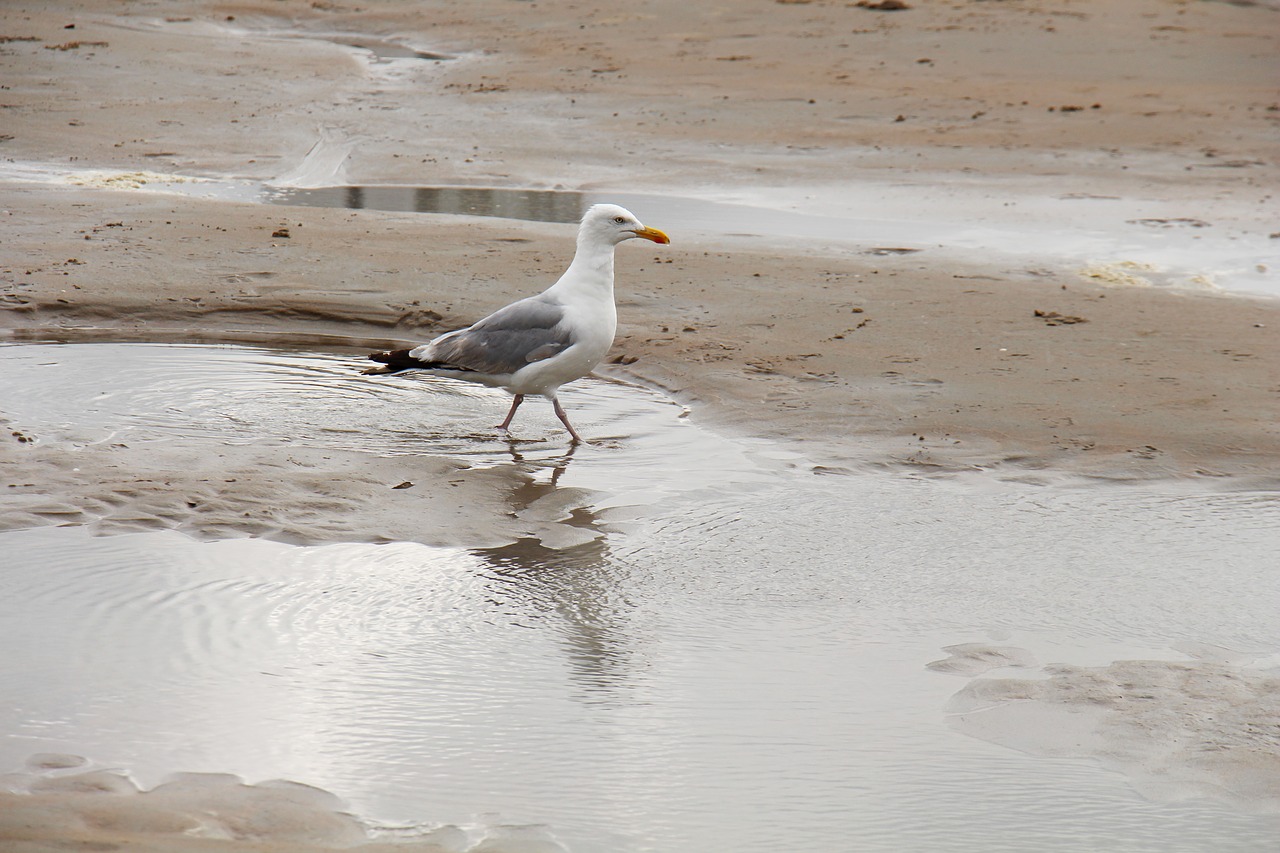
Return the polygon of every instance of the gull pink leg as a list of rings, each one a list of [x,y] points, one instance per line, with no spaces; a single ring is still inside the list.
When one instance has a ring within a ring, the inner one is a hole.
[[[497,428],[504,431],[508,430],[516,411],[523,401],[525,395],[521,394],[515,394],[512,405],[505,419]]]
[[[557,416],[566,427],[573,440],[573,443],[582,443],[582,439],[576,431],[568,419],[566,414],[557,398],[552,397],[552,401],[554,410]]]

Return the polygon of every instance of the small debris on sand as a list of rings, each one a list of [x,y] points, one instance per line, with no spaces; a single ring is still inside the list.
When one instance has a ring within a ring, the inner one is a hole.
[[[1033,312],[1035,317],[1043,319],[1047,325],[1053,326],[1062,325],[1069,325],[1089,322],[1087,319],[1079,316],[1061,314],[1055,311],[1046,311],[1037,309]]]

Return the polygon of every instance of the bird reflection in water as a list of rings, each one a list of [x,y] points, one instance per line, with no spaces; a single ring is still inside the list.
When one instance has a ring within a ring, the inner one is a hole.
[[[573,458],[577,446],[551,459],[533,463],[526,458],[513,440],[508,446],[516,466],[550,471],[548,480],[528,476],[506,496],[514,515],[556,513],[564,526],[582,532],[582,540],[563,547],[551,547],[541,538],[527,537],[503,546],[471,550],[483,563],[493,596],[491,604],[507,611],[526,627],[551,627],[560,633],[572,667],[574,680],[584,691],[586,701],[607,703],[627,682],[634,642],[628,630],[626,595],[618,588],[621,567],[612,557],[599,515],[588,504],[594,493],[575,487],[561,487],[559,483]]]

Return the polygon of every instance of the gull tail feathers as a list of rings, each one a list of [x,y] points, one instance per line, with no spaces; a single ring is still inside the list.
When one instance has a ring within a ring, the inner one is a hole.
[[[368,368],[361,373],[364,375],[376,375],[397,373],[406,370],[428,368],[436,365],[412,358],[410,348],[369,354],[368,358],[373,361],[379,362],[381,366]]]

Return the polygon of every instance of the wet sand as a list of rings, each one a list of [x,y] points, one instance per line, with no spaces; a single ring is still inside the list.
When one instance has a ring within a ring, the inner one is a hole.
[[[419,7],[393,3],[158,3],[136,8],[96,0],[1,9],[0,170],[36,164],[52,173],[102,172],[86,182],[5,178],[0,214],[0,332],[10,340],[271,342],[370,347],[421,340],[547,286],[572,254],[572,227],[507,220],[272,206],[156,192],[138,173],[262,181],[289,186],[380,184],[640,191],[829,211],[847,187],[879,184],[888,219],[912,205],[957,205],[962,188],[982,187],[990,216],[1028,199],[1141,201],[1194,240],[1197,222],[1254,236],[1279,229],[1272,194],[1280,172],[1273,84],[1280,14],[1268,5],[1207,2],[925,3],[888,13],[837,2],[764,2],[705,8],[672,2],[578,8],[486,0]],[[1280,301],[1209,290],[1140,287],[1122,274],[1099,279],[1077,267],[1029,262],[996,246],[989,256],[929,250],[902,254],[772,238],[686,238],[673,231],[671,247],[623,246],[618,255],[620,334],[607,373],[648,382],[691,406],[696,421],[778,441],[823,472],[891,470],[1046,482],[1177,480],[1199,489],[1275,488],[1280,482]],[[300,452],[263,494],[225,490],[227,460],[148,457],[149,478],[181,477],[181,489],[135,489],[137,514],[161,519],[187,491],[205,489],[216,523],[234,525],[238,502],[302,503],[324,479],[332,509],[362,505],[399,476],[394,467]],[[132,487],[128,454],[71,461],[1,416],[6,528],[30,526],[32,496],[75,517],[95,515]],[[390,515],[327,531],[322,507],[283,526],[290,541],[324,541],[374,526],[367,540],[407,536]],[[352,34],[445,57],[382,63],[350,45]],[[471,514],[455,536],[473,545],[509,540],[512,527]],[[485,502],[493,485],[473,471],[438,517]],[[260,469],[265,460],[244,452],[235,464]]]

